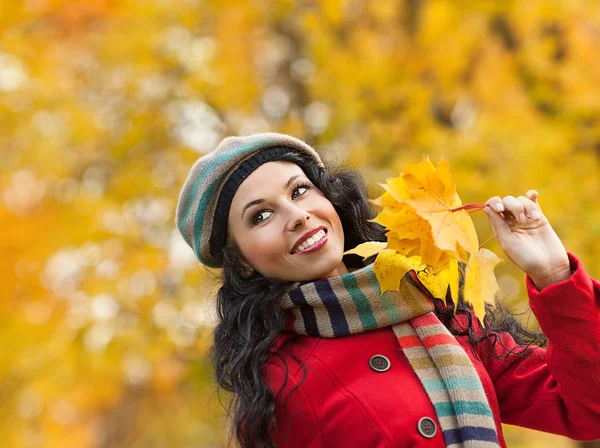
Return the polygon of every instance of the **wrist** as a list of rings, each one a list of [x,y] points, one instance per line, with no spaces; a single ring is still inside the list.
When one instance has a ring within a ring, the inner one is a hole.
[[[529,275],[534,284],[540,291],[544,288],[552,284],[560,282],[568,279],[572,276],[572,271],[570,261],[567,256],[567,261],[549,270],[542,274],[535,275]]]

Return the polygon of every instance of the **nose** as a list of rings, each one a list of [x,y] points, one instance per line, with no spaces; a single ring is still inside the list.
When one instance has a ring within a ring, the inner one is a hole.
[[[303,209],[299,207],[292,205],[290,212],[290,218],[288,227],[290,231],[294,231],[305,226],[306,226],[307,222],[310,218],[310,213]]]

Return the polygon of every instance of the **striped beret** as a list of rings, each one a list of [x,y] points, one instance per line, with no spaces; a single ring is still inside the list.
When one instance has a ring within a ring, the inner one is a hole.
[[[211,152],[200,157],[191,167],[180,194],[177,204],[175,222],[186,243],[192,248],[199,261],[206,266],[215,268],[222,267],[222,251],[227,239],[227,223],[231,201],[239,185],[259,166],[278,157],[282,154],[293,152],[304,158],[308,164],[315,163],[320,167],[324,166],[319,154],[310,146],[303,141],[287,135],[275,133],[261,133],[243,137],[227,137]]]

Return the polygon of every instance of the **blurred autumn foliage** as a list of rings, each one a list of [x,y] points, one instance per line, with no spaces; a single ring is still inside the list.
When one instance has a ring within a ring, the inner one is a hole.
[[[420,161],[425,153],[436,163],[442,153],[448,160],[463,203],[484,202],[493,195],[523,195],[530,187],[540,191],[540,204],[569,251],[579,256],[592,276],[600,276],[600,4],[594,0],[465,1],[461,0],[279,0],[29,0],[0,2],[0,293],[0,445],[8,447],[224,447],[226,424],[204,356],[214,319],[212,302],[220,273],[202,268],[174,226],[174,211],[180,188],[192,163],[225,136],[271,130],[291,134],[312,143],[326,159],[360,168],[374,197],[383,193],[377,183],[398,173],[404,163]],[[507,261],[496,268],[503,299],[518,313],[527,307],[522,274]],[[506,438],[510,447],[576,446],[564,438],[506,426]],[[472,215],[482,242],[492,234],[482,212]],[[530,326],[536,321],[528,312],[520,317]],[[501,255],[494,240],[485,246]]]

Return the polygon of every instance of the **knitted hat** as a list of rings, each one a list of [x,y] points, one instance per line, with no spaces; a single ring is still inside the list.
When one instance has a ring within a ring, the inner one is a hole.
[[[211,152],[199,158],[190,169],[177,203],[175,223],[187,244],[191,247],[201,263],[212,268],[222,267],[222,248],[226,245],[227,233],[227,223],[231,201],[240,184],[259,166],[276,158],[283,154],[293,152],[304,158],[307,164],[316,163],[320,168],[324,166],[318,153],[305,142],[287,135],[274,133],[262,133],[243,137],[227,137]]]

